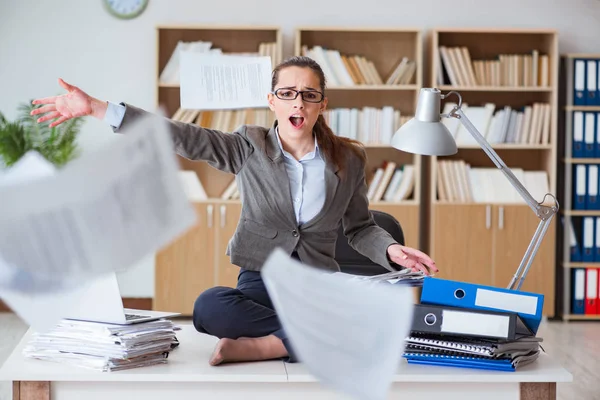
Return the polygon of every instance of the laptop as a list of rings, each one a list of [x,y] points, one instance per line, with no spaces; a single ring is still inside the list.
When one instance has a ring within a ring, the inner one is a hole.
[[[108,274],[99,276],[90,283],[86,293],[82,295],[78,303],[68,312],[64,318],[67,319],[126,325],[150,321],[180,315],[180,313],[152,311],[124,308],[116,275],[114,272]]]

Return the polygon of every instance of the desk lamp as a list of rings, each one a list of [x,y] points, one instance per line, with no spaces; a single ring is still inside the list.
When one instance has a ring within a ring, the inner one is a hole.
[[[437,88],[421,88],[419,96],[415,117],[404,124],[394,135],[391,143],[394,148],[410,153],[439,156],[456,154],[458,150],[455,140],[444,124],[440,121],[441,117],[457,118],[477,142],[496,166],[505,176],[537,216],[541,220],[516,272],[508,286],[509,290],[519,290],[523,283],[544,236],[554,216],[558,211],[559,207],[555,196],[547,194],[543,197],[550,196],[554,201],[554,205],[550,206],[543,205],[544,201],[539,204],[507,166],[462,111],[462,99],[459,93],[451,91],[447,94],[442,94]],[[454,93],[458,98],[458,103],[448,114],[440,115],[440,104],[442,99],[446,98]]]

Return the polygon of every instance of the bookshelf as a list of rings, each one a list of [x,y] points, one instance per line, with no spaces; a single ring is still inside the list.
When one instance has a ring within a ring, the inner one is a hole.
[[[496,151],[538,201],[542,201],[544,193],[556,193],[558,62],[558,39],[556,31],[541,29],[474,29],[450,28],[432,30],[429,42],[431,53],[430,85],[446,93],[456,90],[462,97],[463,111],[492,145]],[[466,130],[454,119],[442,120],[455,136],[459,149],[457,154],[446,157],[430,157],[428,165],[427,209],[429,233],[428,251],[440,268],[439,277],[506,288],[517,269],[539,221],[535,215]],[[555,237],[557,216],[548,230],[521,290],[545,294],[544,316],[555,315]],[[459,100],[455,95],[442,101],[442,113]]]
[[[596,220],[600,221],[600,209],[590,197],[590,183],[600,167],[600,154],[597,136],[600,131],[600,125],[596,124],[600,116],[600,100],[598,88],[598,73],[600,69],[600,54],[566,54],[561,57],[560,105],[559,122],[559,186],[562,202],[562,210],[558,227],[557,265],[556,270],[559,313],[563,320],[600,320],[600,311],[597,307],[598,295],[598,268],[600,268],[600,257],[597,250],[598,226]],[[595,291],[596,311],[588,310],[588,289]],[[578,182],[582,182],[583,186],[580,193]]]
[[[422,194],[421,173],[421,156],[398,152],[390,146],[391,137],[401,124],[414,115],[418,93],[422,85],[422,67],[423,63],[421,30],[415,29],[379,28],[363,27],[306,26],[295,29],[294,55],[306,55],[316,60],[324,70],[327,82],[328,111],[324,115],[335,134],[357,139],[365,145],[368,159],[365,173],[367,184],[371,187],[378,173],[384,175],[385,168],[402,167],[402,177],[398,176],[396,183],[412,175],[407,194],[393,197],[391,189],[387,197],[375,196],[370,202],[370,208],[390,213],[399,221],[404,231],[407,245],[416,248],[422,247],[421,232],[422,221],[421,204]],[[388,175],[387,186],[395,180]],[[385,191],[380,190],[379,194],[388,192],[386,187]]]
[[[240,53],[254,53],[271,56],[273,65],[280,62],[282,57],[282,44],[280,27],[270,26],[169,26],[156,27],[157,43],[157,69],[156,73],[157,97],[157,105],[163,108],[168,116],[174,119],[197,123],[205,127],[219,129],[229,132],[243,123],[254,123],[258,122],[269,127],[272,122],[269,109],[253,110],[240,117],[241,110],[207,112],[199,110],[180,110],[180,89],[177,77],[165,74],[165,70],[179,42],[188,43],[208,43],[206,46],[212,49],[219,49],[225,54]],[[182,169],[195,171],[207,194],[210,201],[217,201],[233,179],[231,175],[217,170],[204,163],[193,162],[177,156]]]
[[[235,287],[239,268],[231,264],[226,254],[227,244],[234,233],[241,213],[241,202],[237,199],[222,199],[222,195],[234,180],[233,176],[215,169],[205,162],[190,161],[178,156],[178,161],[182,170],[195,172],[207,197],[192,201],[197,214],[197,224],[157,253],[155,261],[155,293],[153,308],[159,310],[172,310],[191,317],[195,298],[206,289],[219,285]],[[271,127],[272,121],[269,108],[244,112],[239,110],[207,112],[199,110],[180,110],[180,90],[177,73],[178,65],[173,68],[166,68],[180,42],[187,45],[193,43],[200,48],[220,49],[223,53],[256,53],[270,56],[274,65],[282,60],[282,35],[279,27],[269,26],[229,26],[215,25],[189,26],[165,25],[156,27],[157,58],[156,67],[157,104],[171,118],[229,132],[245,123],[254,123]]]

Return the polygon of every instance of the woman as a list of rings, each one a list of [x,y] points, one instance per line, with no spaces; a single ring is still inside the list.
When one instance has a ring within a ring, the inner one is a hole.
[[[268,103],[277,118],[272,128],[245,125],[233,133],[225,133],[175,121],[167,121],[177,153],[189,159],[206,161],[213,167],[235,174],[243,205],[240,220],[227,250],[233,264],[240,266],[237,288],[214,287],[202,293],[195,302],[193,320],[196,330],[221,338],[210,360],[211,366],[226,362],[284,358],[292,362],[296,360],[291,346],[280,324],[260,275],[260,269],[272,249],[279,246],[295,258],[309,265],[331,271],[339,271],[334,255],[338,227],[341,222],[349,242],[356,250],[388,269],[395,270],[391,263],[423,272],[438,271],[433,261],[425,254],[415,249],[400,245],[384,230],[377,226],[368,210],[367,187],[364,174],[366,155],[358,142],[336,136],[327,125],[322,114],[327,104],[324,73],[318,64],[308,57],[291,57],[274,68]],[[33,104],[46,104],[31,113],[45,114],[37,122],[52,120],[51,126],[55,126],[71,118],[90,115],[107,121],[115,131],[124,130],[146,112],[130,105],[107,103],[94,98],[59,79],[68,94],[35,100]]]

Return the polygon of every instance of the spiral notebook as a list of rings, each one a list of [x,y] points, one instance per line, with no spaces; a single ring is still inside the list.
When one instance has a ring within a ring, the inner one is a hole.
[[[516,356],[526,354],[539,349],[542,339],[536,337],[524,338],[512,341],[498,341],[470,340],[466,338],[460,338],[453,339],[450,337],[417,336],[414,334],[405,339],[407,349],[422,351],[437,352],[443,354],[453,353],[465,355],[475,355],[492,358],[496,358],[504,356]]]

